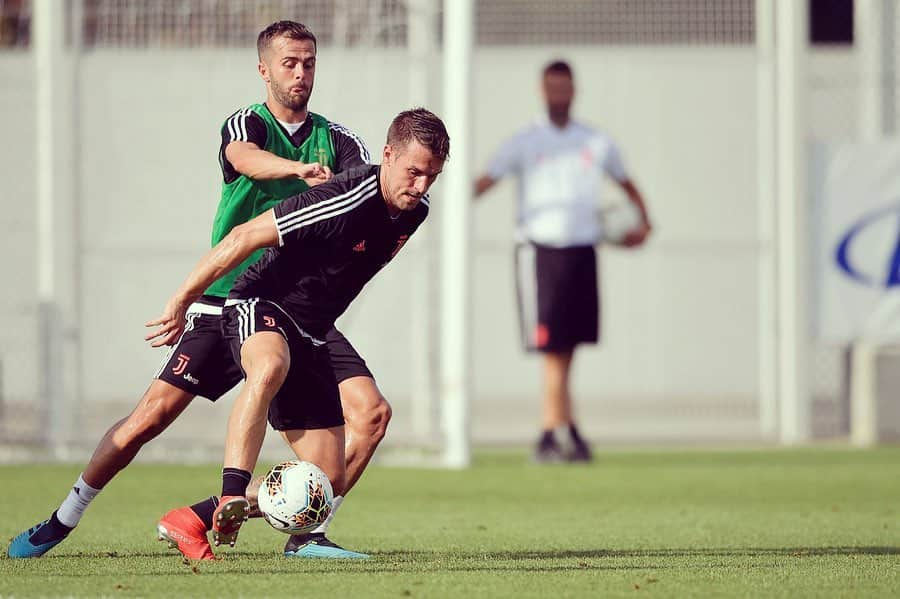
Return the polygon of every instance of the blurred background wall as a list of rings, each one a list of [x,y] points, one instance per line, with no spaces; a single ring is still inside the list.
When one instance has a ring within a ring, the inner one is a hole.
[[[502,140],[543,112],[538,90],[539,69],[552,58],[567,58],[576,70],[575,116],[610,133],[619,142],[629,172],[647,197],[656,231],[644,249],[602,251],[603,344],[578,353],[574,371],[576,404],[588,436],[606,442],[720,442],[773,440],[763,414],[773,332],[765,272],[773,255],[772,198],[759,184],[759,71],[768,59],[756,42],[757,6],[753,0],[698,0],[558,2],[476,1],[473,85],[474,155],[451,155],[481,171]],[[236,109],[265,97],[256,69],[255,36],[270,21],[287,18],[305,22],[319,37],[319,61],[311,109],[360,133],[377,160],[390,118],[415,102],[441,111],[440,2],[415,1],[253,2],[158,0],[153,2],[85,0],[59,4],[66,34],[62,56],[53,66],[57,195],[70,212],[57,248],[70,281],[65,291],[70,312],[53,330],[49,344],[70,349],[65,383],[66,419],[55,431],[74,455],[93,445],[113,419],[126,415],[145,388],[164,354],[143,344],[143,322],[155,316],[206,247],[221,184],[217,155],[222,121]],[[45,442],[49,407],[45,400],[36,251],[40,218],[35,208],[37,133],[37,71],[29,30],[31,2],[0,0],[4,48],[0,50],[0,159],[3,175],[0,247],[6,257],[0,306],[3,430],[10,447]],[[428,402],[428,369],[434,365],[440,290],[434,285],[441,206],[468,198],[447,197],[438,181],[433,190],[433,219],[344,315],[338,325],[366,358],[396,415],[386,445],[436,443],[436,401]],[[515,185],[509,180],[473,208],[472,432],[477,443],[530,441],[538,418],[539,363],[519,350],[512,267]],[[859,133],[860,43],[854,43],[851,36],[819,31],[807,47],[807,140],[855,139]],[[837,437],[847,432],[845,347],[817,341],[810,332],[809,361],[815,435]],[[200,399],[145,455],[159,458],[173,451],[206,455],[221,444],[229,400],[215,407]],[[829,4],[837,20],[851,2]],[[618,200],[611,188],[604,202]]]

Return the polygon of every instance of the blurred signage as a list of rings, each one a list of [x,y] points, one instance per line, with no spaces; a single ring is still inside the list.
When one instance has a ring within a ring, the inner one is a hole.
[[[815,196],[814,211],[811,226],[815,241],[813,251],[816,273],[815,300],[816,329],[819,339],[844,344],[862,336],[900,338],[900,236],[900,139],[882,142],[863,144],[829,143],[817,146],[812,163],[812,186]]]

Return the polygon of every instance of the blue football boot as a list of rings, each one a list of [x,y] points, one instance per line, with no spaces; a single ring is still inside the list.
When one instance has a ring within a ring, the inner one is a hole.
[[[344,559],[369,559],[370,555],[345,549],[327,539],[324,533],[310,533],[301,535],[292,535],[284,548],[284,557],[309,558]]]
[[[55,522],[51,524],[51,519],[47,519],[24,531],[11,540],[7,553],[10,558],[36,558],[42,556],[64,540],[72,529]]]

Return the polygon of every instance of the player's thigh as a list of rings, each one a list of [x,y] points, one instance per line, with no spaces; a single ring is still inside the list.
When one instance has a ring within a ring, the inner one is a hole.
[[[264,385],[281,385],[288,373],[291,365],[291,353],[287,341],[281,333],[270,331],[260,331],[252,334],[243,342],[240,348],[240,360],[247,377],[248,383],[260,383]]]
[[[311,462],[320,467],[337,487],[343,483],[344,473],[344,425],[318,429],[296,429],[280,431],[282,437],[291,448],[298,459]]]
[[[284,313],[275,305],[265,301],[254,299],[225,307],[222,316],[222,335],[230,347],[234,360],[239,363],[249,384],[281,385],[291,367],[297,334],[292,325],[284,322]]]
[[[367,376],[356,376],[342,380],[339,384],[340,399],[345,420],[348,426],[374,424],[390,418],[391,409],[387,401],[377,386],[374,378]]]

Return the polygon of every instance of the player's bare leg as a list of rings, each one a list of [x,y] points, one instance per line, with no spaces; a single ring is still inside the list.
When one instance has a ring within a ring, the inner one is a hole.
[[[114,476],[131,462],[143,446],[162,432],[186,409],[195,396],[164,381],[156,379],[152,383],[130,415],[113,425],[106,433],[95,450],[83,474],[84,479],[91,487],[102,489]]]
[[[571,366],[574,355],[574,350],[562,352],[547,352],[543,354],[543,379],[544,383],[542,413],[543,432],[535,452],[535,459],[540,462],[575,461],[589,461],[591,457],[589,447],[581,437],[574,422],[570,389]],[[557,438],[557,431],[569,437],[570,447],[564,449]]]
[[[182,413],[195,396],[161,380],[154,380],[131,413],[114,424],[106,433],[99,443],[85,469],[62,504],[49,518],[17,536],[10,545],[8,552],[9,557],[39,557],[60,543],[79,522],[88,505],[111,480],[119,472],[131,462],[143,446],[162,432]]]
[[[284,381],[290,368],[290,352],[286,340],[278,333],[265,331],[252,334],[241,346],[241,362],[246,374],[246,379],[234,403],[228,420],[224,461],[224,466],[250,471],[255,467],[266,431],[268,407]]]
[[[268,407],[284,380],[290,367],[290,353],[286,342],[280,334],[271,332],[259,332],[250,336],[241,346],[241,360],[246,378],[232,409],[228,422],[221,497],[211,497],[189,507],[178,508],[167,513],[160,521],[160,537],[164,538],[161,528],[171,531],[172,526],[187,531],[186,537],[194,540],[200,530],[206,540],[206,531],[212,529],[215,545],[228,544],[233,546],[240,528],[249,515],[250,510],[246,492],[264,437],[267,424],[266,418]],[[197,549],[196,544],[179,544],[178,547],[186,557],[193,559],[214,559],[210,550],[208,554]]]
[[[343,493],[344,497],[359,480],[378,446],[385,436],[392,414],[392,409],[378,388],[373,378],[365,376],[356,376],[342,381],[339,386],[345,424],[346,485]]]
[[[290,352],[286,341],[279,333],[265,331],[252,334],[241,346],[241,363],[247,377],[234,404],[228,422],[224,458],[222,498],[213,515],[212,529],[214,544],[234,544],[240,528],[249,515],[250,507],[246,497],[246,490],[261,449],[267,426],[267,412],[271,402],[283,383],[290,368]]]
[[[318,544],[315,557],[323,557],[324,547],[337,547],[329,557],[347,557],[351,552],[356,557],[362,556],[335,546],[326,536],[328,528],[345,496],[359,479],[385,434],[392,415],[391,407],[379,390],[373,378],[365,376],[356,376],[342,381],[339,386],[344,418],[346,483],[342,495],[335,491],[335,507],[326,522],[308,534],[292,536],[285,548],[286,555],[305,557],[304,546],[312,541]],[[258,493],[263,477],[256,477],[247,488],[247,497],[251,506],[250,517],[261,517],[258,507]],[[305,553],[313,553],[312,549],[307,549]]]
[[[345,496],[359,480],[386,433],[392,414],[392,409],[378,388],[373,378],[365,376],[356,376],[342,381],[339,386],[345,424],[345,460],[346,482],[342,495],[335,492],[336,496]],[[256,477],[248,487],[247,496],[251,503],[251,517],[260,516],[257,509],[256,500],[262,477]]]
[[[339,507],[346,489],[345,448],[345,426],[327,429],[283,431],[282,436],[299,459],[316,463],[331,480],[335,498],[330,519]],[[293,535],[286,544],[284,555],[290,557],[354,559],[366,559],[369,555],[347,550],[328,540],[324,533],[317,530],[305,535]]]
[[[547,352],[543,354],[544,369],[543,376],[543,413],[542,422],[544,430],[551,430],[571,423],[572,417],[571,399],[569,385],[569,378],[573,354],[572,350],[567,352]]]
[[[345,437],[344,425],[325,429],[295,430],[279,431],[282,437],[292,450],[298,459],[310,462],[317,465],[328,477],[331,482],[334,495],[340,495],[344,493],[346,484],[345,453],[344,449]]]

